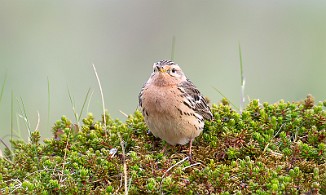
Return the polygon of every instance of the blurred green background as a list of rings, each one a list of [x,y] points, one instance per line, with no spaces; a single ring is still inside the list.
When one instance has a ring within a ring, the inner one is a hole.
[[[11,124],[11,97],[13,93],[13,127],[15,131],[20,130],[21,136],[27,141],[27,131],[21,113],[18,100],[23,100],[32,129],[36,128],[38,111],[40,115],[40,124],[39,129],[43,137],[50,137],[50,126],[64,114],[74,121],[72,107],[67,90],[75,100],[76,111],[80,111],[89,87],[93,93],[88,111],[93,113],[98,120],[101,114],[101,99],[96,79],[92,67],[92,62],[96,66],[102,85],[107,109],[113,118],[126,119],[119,111],[129,114],[133,113],[138,104],[138,93],[152,71],[152,64],[158,60],[171,58],[172,40],[175,36],[175,61],[202,92],[206,96],[213,102],[218,102],[222,97],[214,88],[218,89],[237,106],[240,102],[240,73],[238,44],[241,44],[246,82],[245,96],[252,99],[257,98],[262,102],[267,101],[272,103],[282,99],[289,101],[297,101],[305,98],[308,93],[313,94],[317,101],[324,100],[326,95],[324,85],[326,81],[326,1],[282,0],[278,1],[244,0],[225,1],[159,0],[117,0],[105,1],[101,0],[83,1],[9,1],[0,0],[0,87],[7,77],[0,109],[0,137],[8,143]],[[50,84],[50,112],[48,112],[48,79]]]

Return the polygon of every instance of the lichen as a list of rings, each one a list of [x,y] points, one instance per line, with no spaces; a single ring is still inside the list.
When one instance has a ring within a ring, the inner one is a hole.
[[[308,96],[303,102],[286,102],[282,100],[274,104],[262,103],[257,100],[252,100],[240,114],[231,107],[225,98],[218,104],[213,104],[211,108],[214,117],[213,121],[206,121],[203,133],[194,140],[192,161],[185,160],[178,164],[182,160],[187,157],[188,146],[171,146],[150,134],[144,122],[142,114],[138,110],[124,122],[113,120],[107,113],[105,126],[103,122],[103,117],[97,121],[91,113],[84,119],[81,126],[75,124],[64,116],[54,124],[52,129],[53,137],[42,142],[38,131],[32,132],[29,143],[19,140],[12,140],[12,153],[7,151],[4,157],[0,159],[0,193],[5,194],[17,193],[22,194],[119,194],[124,193],[124,172],[123,163],[127,164],[128,194],[267,194],[326,194],[326,101],[316,104],[312,96]],[[126,153],[125,162],[122,153],[124,149]],[[120,146],[123,139],[123,147]]]

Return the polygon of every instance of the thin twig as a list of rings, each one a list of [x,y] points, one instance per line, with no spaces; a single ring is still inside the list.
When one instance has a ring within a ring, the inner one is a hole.
[[[285,124],[283,123],[280,127],[279,129],[275,134],[272,139],[269,140],[271,140],[275,138],[279,133]],[[266,151],[270,143],[271,142],[268,142],[265,147],[263,151],[263,153]]]
[[[65,167],[65,163],[64,163],[66,160],[67,153],[69,140],[70,138],[70,133],[67,137],[67,141],[66,146],[64,150],[64,157],[63,162],[61,175],[59,176],[60,180],[60,182],[62,182],[62,178],[64,174]]]
[[[195,163],[185,167],[182,169],[183,171],[194,166],[201,165],[201,164],[202,163],[198,162],[196,163]]]
[[[165,176],[171,169],[185,161],[189,159],[189,156],[186,157],[172,166],[167,169],[163,175],[162,178],[166,177]],[[163,179],[162,180],[163,182]]]
[[[119,132],[118,131],[118,136],[120,140],[120,144],[122,149],[122,157],[123,163],[124,177],[124,181],[125,195],[128,195],[128,184],[127,169],[126,161],[125,156],[125,152],[124,141],[123,141],[121,136]]]
[[[164,173],[162,177],[162,179],[160,183],[160,191],[162,191],[162,184],[167,173],[173,168],[177,166],[185,161],[189,159],[189,156],[186,157],[175,164],[167,169]],[[163,192],[162,193],[163,195]]]

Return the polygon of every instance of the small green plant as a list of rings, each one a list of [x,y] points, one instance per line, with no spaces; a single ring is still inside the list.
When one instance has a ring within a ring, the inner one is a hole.
[[[187,148],[183,146],[171,146],[157,139],[149,133],[141,113],[137,111],[124,122],[112,119],[107,113],[98,120],[90,113],[82,120],[79,126],[63,115],[52,127],[53,138],[42,140],[38,131],[31,131],[28,143],[21,140],[11,140],[12,147],[11,152],[4,152],[4,157],[0,158],[0,194],[75,194],[79,193],[94,194],[162,194],[326,194],[326,119],[325,102],[316,104],[310,95],[303,102],[287,102],[281,101],[275,104],[261,103],[257,100],[253,100],[244,108],[241,114],[233,109],[225,98],[218,104],[213,104],[211,109],[215,120],[206,121],[203,133],[195,139],[193,149],[193,157],[191,164],[187,159]]]

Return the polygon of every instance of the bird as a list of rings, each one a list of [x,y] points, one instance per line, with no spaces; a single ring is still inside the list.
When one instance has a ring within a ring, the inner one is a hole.
[[[144,117],[145,122],[150,131],[154,136],[164,140],[171,145],[181,144],[182,145],[189,143],[189,157],[191,160],[192,154],[192,143],[195,138],[200,135],[204,128],[204,120],[212,120],[213,116],[206,100],[197,88],[185,75],[178,64],[170,60],[162,60],[153,64],[153,71],[146,83],[143,86],[139,94],[139,107]]]

